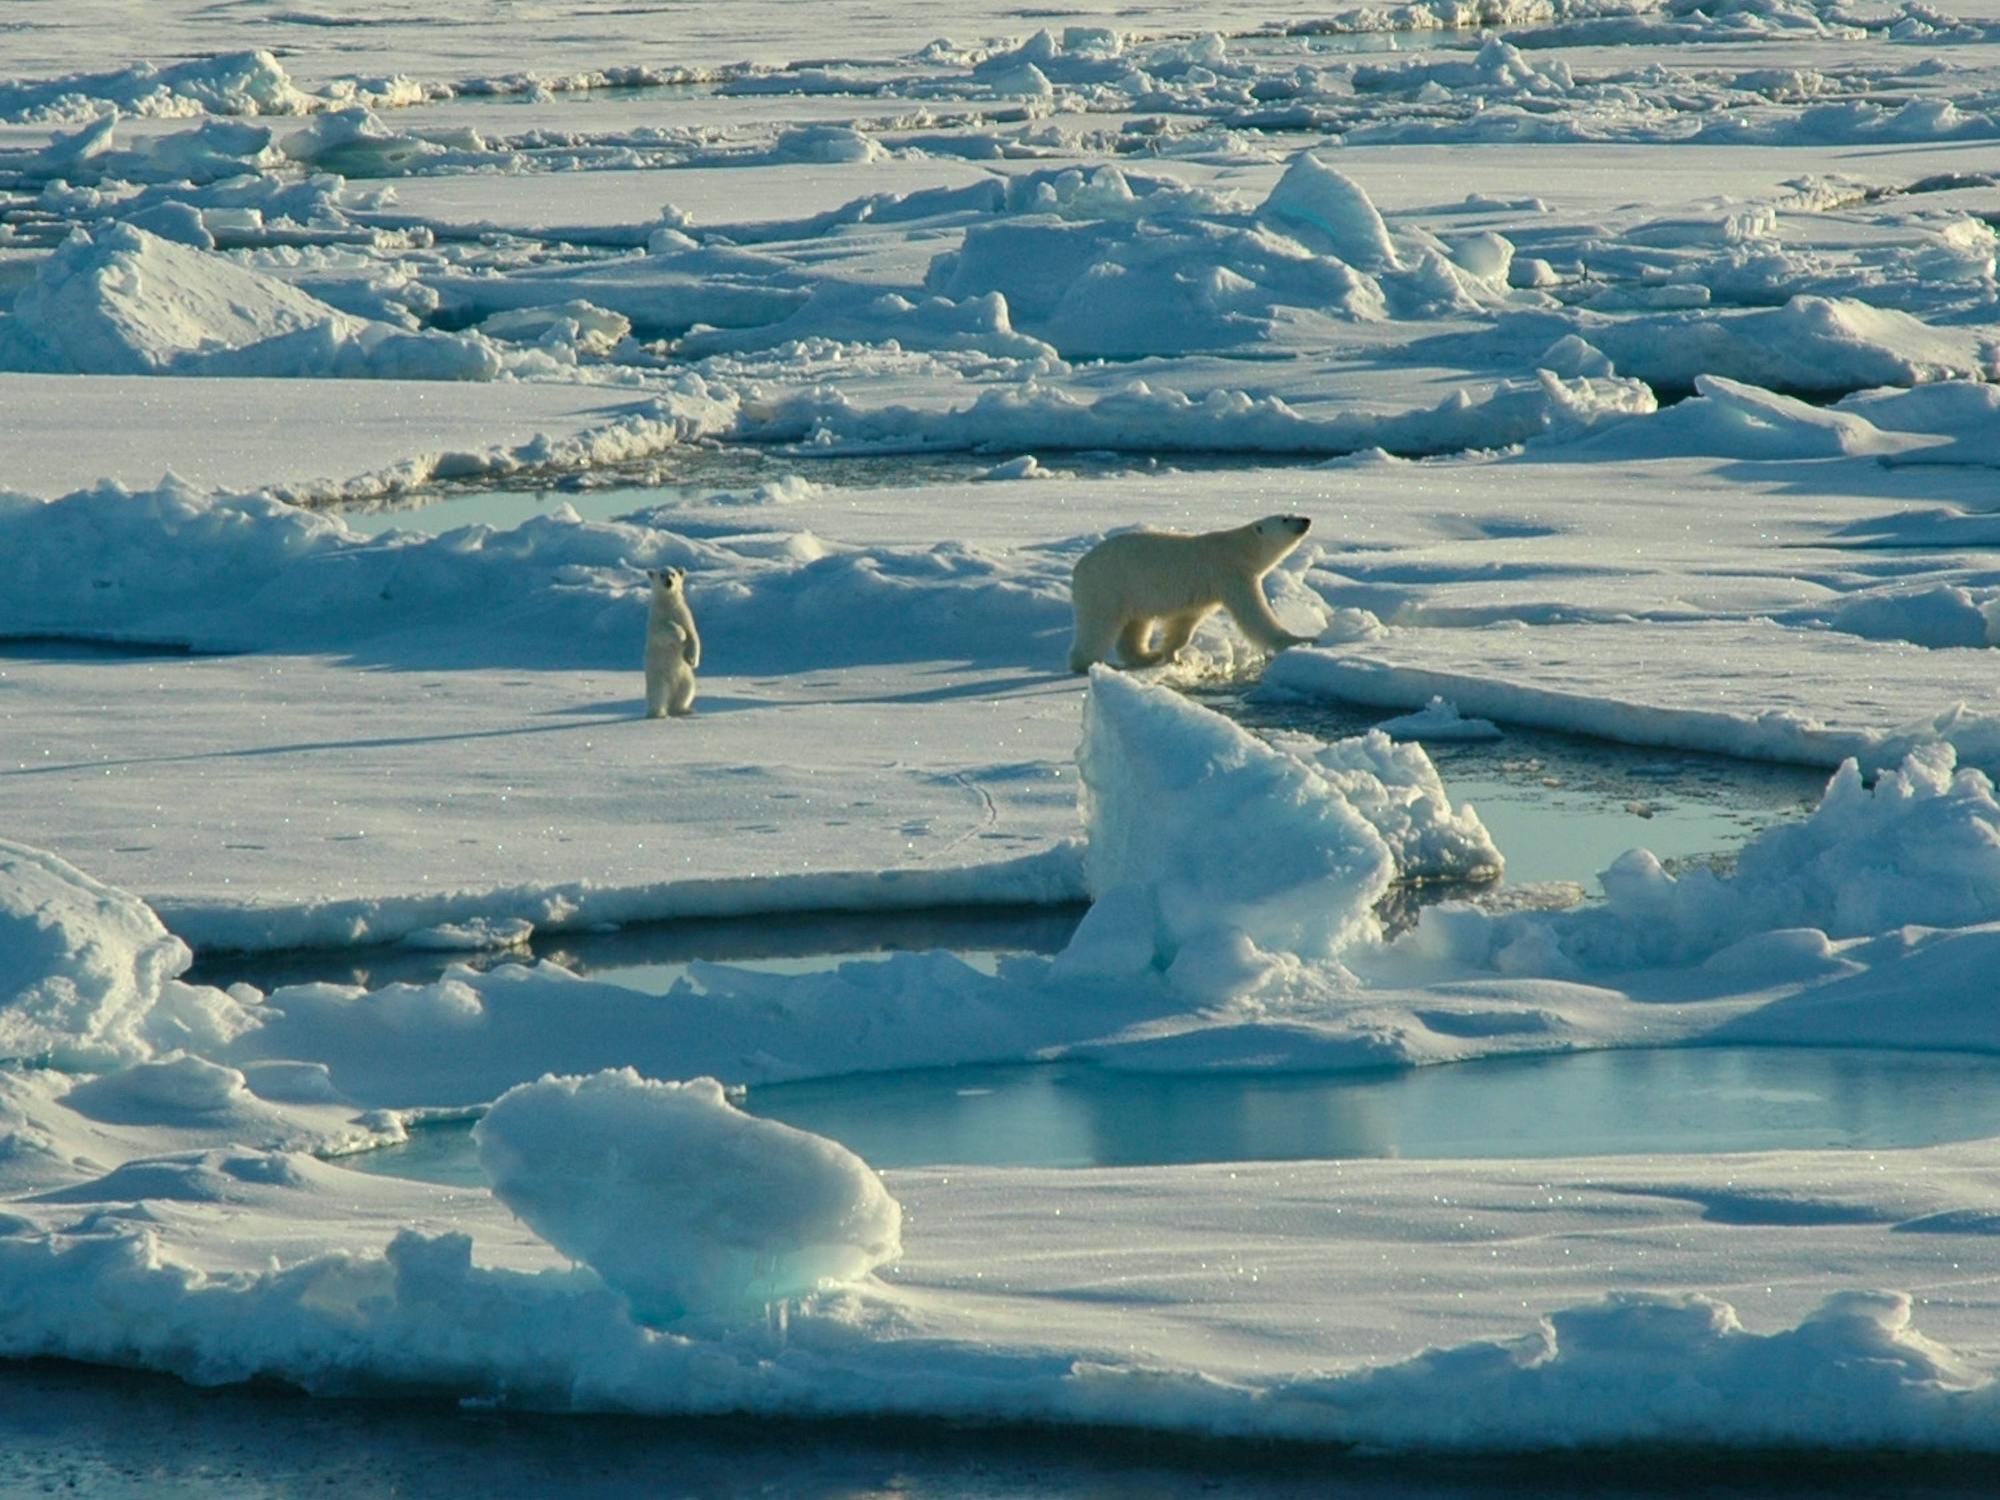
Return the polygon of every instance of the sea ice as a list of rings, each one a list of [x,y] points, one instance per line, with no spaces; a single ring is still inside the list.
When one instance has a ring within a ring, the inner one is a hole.
[[[829,1283],[853,1282],[900,1253],[901,1209],[867,1165],[835,1142],[739,1111],[712,1078],[662,1084],[623,1070],[522,1084],[501,1097],[474,1128],[482,1164],[496,1197],[562,1252],[591,1267],[648,1323],[705,1315],[737,1318]]]
[[[723,1085],[1042,1056],[1185,1070],[1385,1067],[1575,1048],[1731,1042],[2000,1049],[1991,981],[2000,934],[1995,437],[1993,4],[1434,0],[1279,19],[1251,4],[1091,6],[1006,37],[978,6],[628,7],[555,25],[529,5],[469,28],[378,0],[325,9],[73,0],[12,15],[0,106],[0,815],[0,1148],[0,1353],[571,1410],[926,1416],[1511,1452],[1570,1444],[1992,1450],[1996,1289],[1978,1254],[2000,1221],[1990,1145],[1531,1162],[1325,1161],[1123,1170],[873,1172],[838,1147],[742,1115]],[[1329,626],[1270,666],[1262,692],[1410,710],[1429,734],[1494,721],[1842,768],[1817,812],[1753,840],[1727,874],[1618,859],[1599,905],[1560,913],[1441,908],[1384,942],[1373,906],[1394,881],[1492,874],[1503,853],[1416,744],[1245,733],[1154,678],[1061,675],[1070,563],[1113,526],[1221,527],[1274,508],[1314,515],[1316,548],[1272,581],[1287,614]],[[187,951],[392,942],[472,951],[609,923],[969,902],[1077,903],[1092,912],[1058,957],[900,952],[806,974],[696,963],[665,997],[515,962],[413,984],[190,985]],[[688,567],[706,642],[704,714],[669,746],[636,731],[643,568]],[[499,1194],[360,1176],[327,1160],[493,1104],[479,1133]],[[453,502],[376,536],[314,511],[439,493]],[[526,524],[458,525],[502,481]]]

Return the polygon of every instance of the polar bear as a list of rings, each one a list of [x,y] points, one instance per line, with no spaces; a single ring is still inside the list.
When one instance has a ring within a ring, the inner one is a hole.
[[[1068,667],[1078,673],[1107,658],[1114,645],[1124,666],[1145,666],[1173,658],[1191,638],[1202,620],[1221,606],[1253,644],[1273,652],[1313,639],[1287,631],[1272,613],[1261,591],[1261,579],[1301,542],[1311,523],[1306,517],[1275,515],[1235,528],[1192,534],[1143,529],[1111,535],[1090,549],[1076,563],[1071,580],[1075,630]],[[1161,627],[1157,646],[1150,643],[1155,622]]]
[[[701,643],[685,594],[685,572],[671,567],[646,571],[651,584],[644,658],[647,717],[680,716],[691,713],[696,691],[695,670],[700,665]]]

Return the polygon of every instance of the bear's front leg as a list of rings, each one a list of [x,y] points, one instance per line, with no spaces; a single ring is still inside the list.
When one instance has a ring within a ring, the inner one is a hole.
[[[1233,584],[1224,594],[1223,605],[1241,631],[1253,644],[1267,651],[1278,652],[1292,646],[1310,644],[1315,637],[1299,635],[1286,629],[1271,611],[1261,591],[1260,582],[1253,580],[1244,580]]]

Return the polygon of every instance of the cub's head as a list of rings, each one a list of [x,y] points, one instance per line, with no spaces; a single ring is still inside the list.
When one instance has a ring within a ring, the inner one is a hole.
[[[679,568],[646,569],[646,574],[656,594],[671,596],[676,596],[683,592],[685,573]]]

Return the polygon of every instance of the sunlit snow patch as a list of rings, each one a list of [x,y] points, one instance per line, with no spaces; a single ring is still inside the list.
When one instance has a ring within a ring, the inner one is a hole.
[[[901,1209],[866,1163],[833,1141],[737,1111],[713,1078],[662,1084],[621,1069],[583,1078],[549,1078],[514,1088],[499,1100],[475,1129],[481,1162],[496,1195],[552,1245],[594,1269],[647,1322],[756,1311],[771,1301],[804,1295],[824,1284],[855,1281],[900,1253]]]

